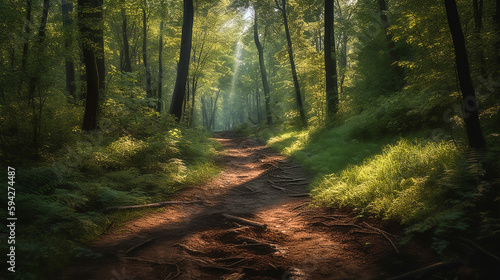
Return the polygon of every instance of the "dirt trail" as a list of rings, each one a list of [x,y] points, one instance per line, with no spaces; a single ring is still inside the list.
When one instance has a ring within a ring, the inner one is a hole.
[[[222,279],[226,280],[253,279],[384,279],[426,264],[420,259],[430,260],[429,254],[417,250],[415,246],[398,247],[396,236],[381,230],[378,221],[354,219],[352,212],[340,209],[309,208],[310,197],[302,195],[308,192],[309,176],[303,172],[299,165],[251,139],[234,137],[226,132],[215,136],[225,149],[219,158],[220,163],[226,167],[220,176],[203,186],[180,192],[174,200],[196,201],[200,203],[166,206],[162,212],[154,213],[129,222],[120,229],[109,232],[92,244],[92,250],[104,256],[95,260],[79,260],[61,274],[61,278],[74,280],[83,279],[109,280],[144,279]],[[234,220],[227,214],[266,225],[261,227]]]

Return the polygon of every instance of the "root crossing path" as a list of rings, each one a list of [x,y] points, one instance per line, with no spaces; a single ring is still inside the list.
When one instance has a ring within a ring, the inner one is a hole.
[[[160,211],[129,222],[120,228],[107,233],[91,245],[91,249],[102,256],[76,260],[61,275],[62,279],[128,280],[133,279],[219,279],[228,280],[251,279],[385,279],[426,263],[420,259],[429,259],[413,246],[399,248],[398,237],[388,229],[382,230],[376,220],[366,220],[355,219],[351,211],[343,209],[310,208],[309,188],[310,176],[303,172],[300,165],[249,138],[237,138],[226,132],[215,135],[224,148],[217,160],[226,168],[218,177],[205,185],[180,192],[173,200],[191,202],[167,205]]]

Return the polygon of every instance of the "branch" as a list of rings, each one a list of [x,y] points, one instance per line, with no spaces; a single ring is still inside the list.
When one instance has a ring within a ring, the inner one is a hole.
[[[262,223],[239,217],[227,214],[222,214],[224,217],[230,220],[244,224],[250,225],[256,227],[262,228],[266,228],[267,226],[267,225]]]
[[[160,207],[173,204],[185,204],[200,203],[203,201],[200,200],[196,201],[167,201],[155,203],[140,205],[122,206],[118,206],[108,207],[104,209],[106,210],[113,210],[132,209],[140,208],[153,207]]]
[[[284,8],[283,8],[279,5],[278,0],[275,0],[276,7],[275,8],[282,12],[283,14],[284,12]]]
[[[427,279],[427,277],[436,273],[440,271],[444,271],[452,269],[460,266],[461,262],[457,261],[454,261],[450,262],[439,262],[426,267],[414,270],[392,278],[387,279],[390,280],[400,280],[421,279]]]

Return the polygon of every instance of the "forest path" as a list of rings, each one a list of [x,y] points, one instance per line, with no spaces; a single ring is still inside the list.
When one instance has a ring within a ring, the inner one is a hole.
[[[104,256],[93,260],[78,260],[61,274],[61,278],[74,280],[83,279],[109,280],[142,279],[222,279],[227,280],[250,279],[383,279],[421,265],[420,259],[429,259],[427,253],[420,252],[413,246],[406,246],[400,254],[396,253],[397,237],[379,229],[380,225],[376,220],[359,220],[347,209],[309,208],[310,199],[307,195],[310,177],[302,171],[301,166],[252,139],[234,137],[230,132],[216,134],[217,140],[225,147],[218,160],[226,169],[215,179],[205,185],[180,192],[173,200],[194,201],[199,203],[167,205],[162,212],[150,214],[127,223],[121,228],[108,232],[92,244],[92,250]],[[253,224],[235,220],[233,216],[247,219],[258,223]]]

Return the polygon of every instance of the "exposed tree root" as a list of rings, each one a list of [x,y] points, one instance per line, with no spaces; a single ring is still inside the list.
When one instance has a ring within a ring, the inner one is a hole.
[[[446,271],[456,268],[462,265],[460,261],[451,261],[449,262],[442,262],[436,263],[426,267],[414,270],[392,278],[387,279],[390,280],[405,280],[424,279],[428,279],[432,275],[439,272]]]
[[[128,254],[149,243],[153,241],[154,239],[155,238],[151,238],[149,239],[148,239],[142,242],[131,247],[124,252],[126,254]]]
[[[235,216],[228,214],[222,214],[224,217],[230,220],[244,224],[260,228],[265,228],[267,227],[266,224],[261,223],[247,219]]]

